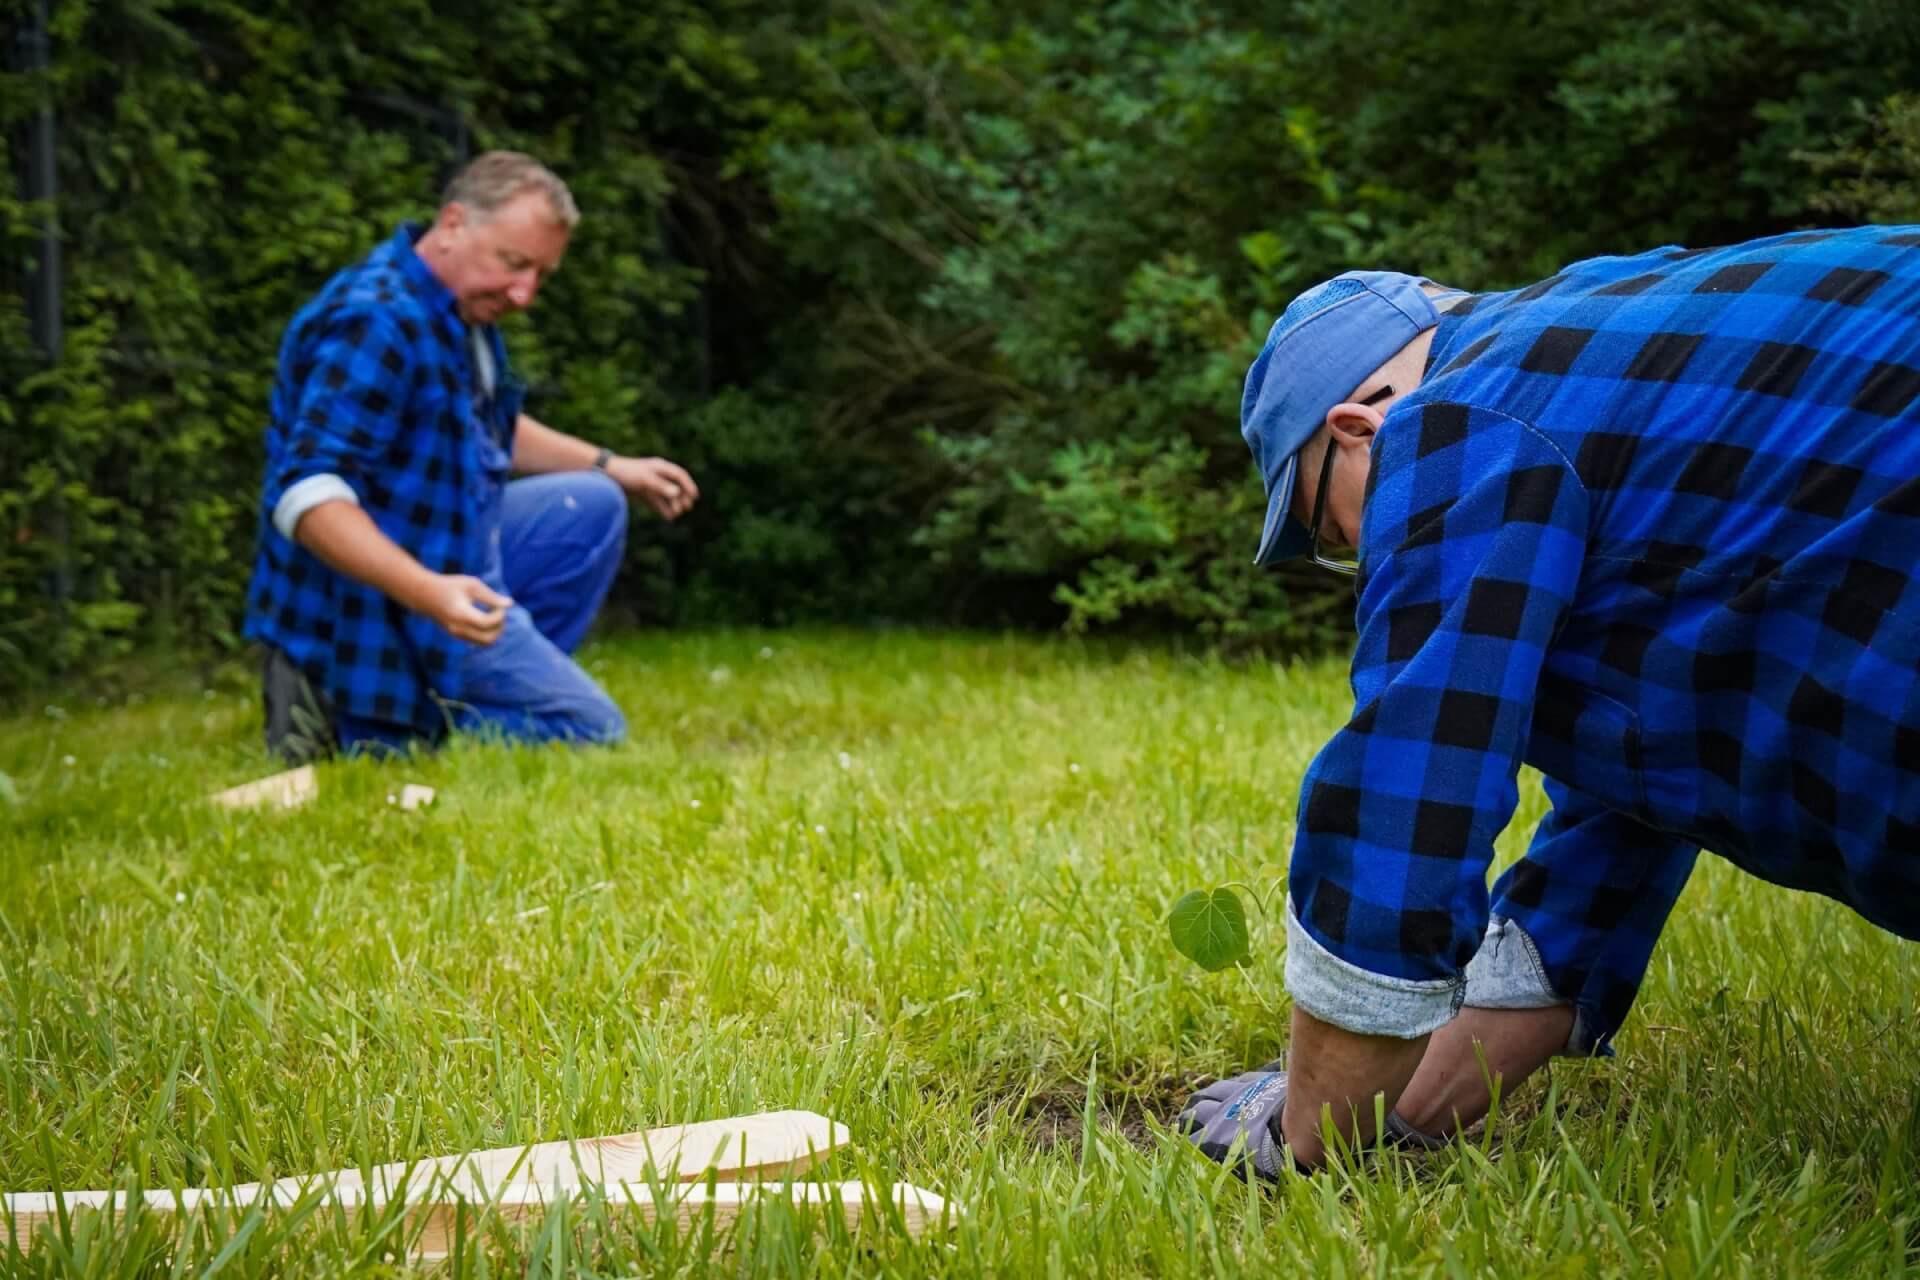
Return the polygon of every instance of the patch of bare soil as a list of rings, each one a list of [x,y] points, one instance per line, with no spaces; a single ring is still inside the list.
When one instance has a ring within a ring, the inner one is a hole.
[[[1142,1085],[1102,1089],[1097,1099],[1096,1125],[1105,1132],[1117,1133],[1138,1149],[1145,1150],[1153,1144],[1151,1122],[1167,1128],[1188,1098],[1212,1078],[1169,1076]],[[1077,1155],[1083,1139],[1087,1098],[1084,1085],[1067,1084],[1029,1091],[1021,1098],[1007,1100],[1015,1106],[1014,1114],[1035,1148],[1043,1152],[1062,1150]]]

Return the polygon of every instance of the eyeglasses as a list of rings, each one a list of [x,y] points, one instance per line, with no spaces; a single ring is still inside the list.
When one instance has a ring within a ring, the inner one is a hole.
[[[1325,450],[1309,527],[1310,553],[1313,562],[1331,571],[1346,576],[1358,576],[1358,559],[1345,560],[1332,558],[1322,551],[1321,531],[1329,488],[1333,461],[1338,451],[1330,437]],[[1392,385],[1384,385],[1358,402],[1363,406],[1372,406],[1395,394]]]

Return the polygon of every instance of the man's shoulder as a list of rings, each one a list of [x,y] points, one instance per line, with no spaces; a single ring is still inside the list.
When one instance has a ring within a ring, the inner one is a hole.
[[[1375,442],[1376,468],[1391,471],[1403,468],[1440,469],[1458,473],[1464,463],[1476,473],[1504,460],[1515,466],[1532,465],[1559,454],[1563,443],[1502,396],[1498,384],[1462,371],[1429,379],[1392,408]]]
[[[415,349],[430,338],[448,348],[457,341],[446,318],[429,305],[402,266],[391,240],[377,245],[365,258],[337,272],[294,316],[288,331],[297,341],[315,341],[328,334],[352,330],[391,333]]]
[[[388,266],[363,265],[337,278],[337,287],[314,301],[315,305],[329,315],[354,318],[398,330],[411,342],[418,342],[435,321],[424,301],[400,272]]]

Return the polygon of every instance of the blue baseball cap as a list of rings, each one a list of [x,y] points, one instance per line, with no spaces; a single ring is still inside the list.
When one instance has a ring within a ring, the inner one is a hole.
[[[1372,372],[1440,319],[1433,301],[1422,290],[1425,278],[1393,272],[1350,271],[1299,294],[1275,322],[1246,377],[1241,410],[1242,432],[1267,488],[1268,508],[1255,563],[1261,566],[1307,553],[1307,529],[1288,518],[1299,451],[1322,425],[1330,408],[1348,398]]]

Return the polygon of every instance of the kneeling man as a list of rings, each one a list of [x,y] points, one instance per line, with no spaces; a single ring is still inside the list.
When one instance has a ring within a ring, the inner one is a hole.
[[[249,594],[246,634],[267,646],[263,686],[269,748],[296,763],[332,749],[386,751],[464,730],[529,741],[616,742],[626,733],[620,709],[572,659],[622,560],[630,494],[670,521],[691,508],[699,491],[685,470],[665,459],[621,457],[529,418],[496,323],[530,304],[561,259],[580,214],[564,182],[528,155],[490,151],[455,177],[430,228],[403,225],[362,262],[337,274],[293,319],[282,342],[272,397],[257,557]]]

